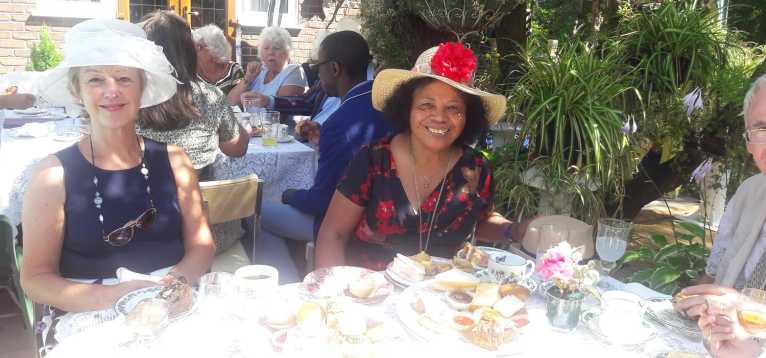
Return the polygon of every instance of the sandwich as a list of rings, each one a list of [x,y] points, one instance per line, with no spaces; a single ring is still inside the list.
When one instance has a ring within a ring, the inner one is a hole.
[[[480,283],[479,279],[470,274],[458,269],[451,269],[435,276],[433,282],[433,288],[447,291],[460,290],[468,290],[473,289]]]
[[[419,282],[424,279],[426,272],[423,265],[410,258],[400,254],[397,254],[392,263],[391,270],[401,278],[411,282]]]
[[[476,286],[474,298],[469,305],[469,310],[473,311],[479,308],[484,307],[493,307],[493,305],[501,299],[499,292],[499,285],[495,283],[481,283]]]

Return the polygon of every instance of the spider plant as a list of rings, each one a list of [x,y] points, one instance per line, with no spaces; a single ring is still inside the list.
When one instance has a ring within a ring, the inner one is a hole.
[[[510,95],[510,106],[514,120],[521,125],[519,140],[529,139],[529,152],[535,161],[528,163],[528,167],[535,167],[544,179],[547,190],[555,193],[566,192],[573,194],[584,211],[582,215],[592,219],[598,207],[599,198],[592,198],[591,189],[597,188],[600,193],[622,193],[622,182],[632,167],[628,158],[628,142],[623,131],[625,116],[621,108],[625,96],[634,90],[627,82],[628,75],[618,52],[609,50],[596,51],[583,42],[576,41],[563,47],[558,55],[551,55],[530,49],[525,55],[525,73]]]
[[[704,88],[710,82],[710,74],[724,64],[726,59],[727,31],[719,24],[717,12],[692,4],[677,3],[672,1],[663,3],[657,10],[645,10],[623,20],[617,38],[627,58],[627,63],[635,67],[637,71],[635,85],[650,101],[653,96],[664,96],[668,94],[676,94],[688,83],[696,87]]]

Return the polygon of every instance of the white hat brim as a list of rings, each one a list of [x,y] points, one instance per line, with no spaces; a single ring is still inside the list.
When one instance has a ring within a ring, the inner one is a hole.
[[[140,108],[149,107],[167,101],[176,93],[178,82],[173,75],[174,70],[164,55],[162,48],[148,40],[140,38],[127,36],[111,36],[107,34],[98,34],[90,41],[84,41],[75,46],[67,47],[64,61],[40,77],[37,82],[37,94],[50,104],[65,106],[78,103],[76,99],[69,89],[69,70],[75,68],[97,66],[119,66],[136,68],[144,71],[145,81],[140,102]]]
[[[498,94],[489,93],[466,85],[441,76],[425,73],[399,69],[387,69],[380,72],[375,78],[372,88],[372,100],[373,106],[377,111],[382,111],[387,101],[399,87],[403,83],[413,79],[426,77],[435,79],[443,82],[465,93],[479,97],[483,104],[489,124],[495,124],[505,115],[507,104],[506,97]]]

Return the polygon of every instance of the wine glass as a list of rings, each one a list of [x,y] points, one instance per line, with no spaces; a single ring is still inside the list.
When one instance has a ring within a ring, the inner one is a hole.
[[[754,288],[744,288],[739,297],[737,305],[737,317],[740,324],[748,333],[754,336],[762,337],[766,326],[766,291]]]
[[[631,229],[631,223],[617,219],[609,218],[603,218],[598,220],[598,228],[596,240],[596,250],[600,258],[600,262],[606,276],[616,265],[616,261],[620,259],[625,253]]]

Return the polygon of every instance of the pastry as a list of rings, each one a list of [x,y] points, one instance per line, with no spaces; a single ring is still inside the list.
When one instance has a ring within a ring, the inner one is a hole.
[[[442,273],[438,274],[434,277],[433,284],[434,288],[451,291],[458,290],[467,290],[475,288],[480,282],[477,278],[470,274],[458,269],[451,269]]]
[[[277,305],[268,310],[265,317],[265,321],[268,326],[274,329],[282,329],[292,327],[295,323],[295,315],[290,307],[286,305]]]
[[[312,302],[304,302],[299,308],[296,315],[296,322],[300,325],[321,325],[324,321],[324,313],[322,308],[319,304]]]
[[[529,289],[521,285],[512,283],[508,284],[500,285],[499,292],[502,297],[510,295],[516,296],[518,298],[523,301],[527,301],[530,293]]]
[[[161,328],[167,323],[168,315],[168,304],[165,300],[153,298],[149,298],[141,301],[126,315],[125,324],[137,331],[148,332],[153,332]]]
[[[457,266],[463,268],[470,265],[470,268],[476,268],[480,267],[484,268],[488,266],[489,255],[469,242],[466,242],[462,248],[457,252],[453,260]]]
[[[496,351],[502,345],[510,341],[516,334],[514,327],[496,311],[492,309],[483,309],[481,313],[481,318],[473,328],[466,333],[466,337],[474,344],[489,350]]]
[[[510,318],[516,314],[519,311],[525,307],[525,303],[515,296],[513,295],[509,295],[504,297],[495,303],[492,307],[501,314],[504,318]]]
[[[475,294],[474,298],[469,305],[469,310],[473,311],[479,308],[484,307],[491,307],[497,302],[501,299],[499,292],[499,285],[494,283],[481,283],[477,285]]]
[[[351,282],[348,289],[350,294],[354,297],[362,299],[369,298],[374,292],[376,288],[376,284],[373,278],[366,276]]]

